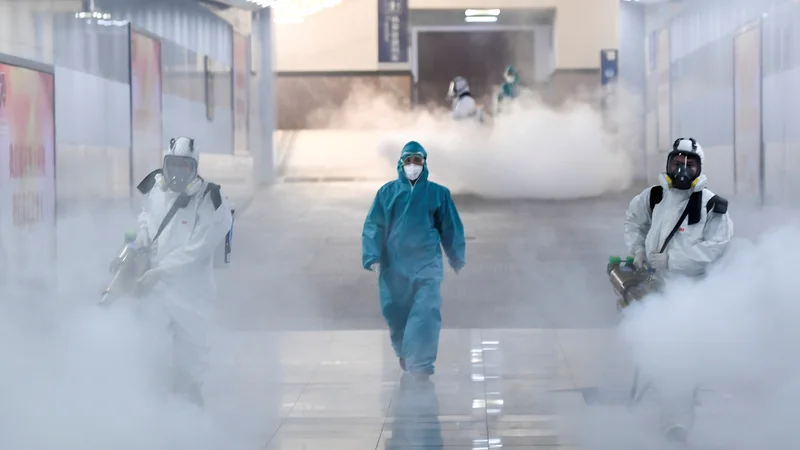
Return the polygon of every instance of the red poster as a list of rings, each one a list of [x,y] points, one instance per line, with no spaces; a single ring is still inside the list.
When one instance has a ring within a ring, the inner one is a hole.
[[[52,74],[0,63],[0,268],[9,261],[14,261],[14,268],[23,271],[35,271],[51,261],[55,248],[55,221],[56,201],[55,154],[54,79]]]
[[[161,166],[162,148],[162,100],[161,43],[158,39],[131,30],[131,70],[132,112],[133,186],[151,171]]]

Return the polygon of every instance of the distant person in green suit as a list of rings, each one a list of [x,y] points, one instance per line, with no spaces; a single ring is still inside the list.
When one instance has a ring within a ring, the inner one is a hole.
[[[520,88],[519,75],[516,69],[513,65],[509,65],[505,70],[504,75],[504,81],[501,85],[495,101],[495,114],[502,112],[503,106],[509,103],[514,99],[518,97]]]

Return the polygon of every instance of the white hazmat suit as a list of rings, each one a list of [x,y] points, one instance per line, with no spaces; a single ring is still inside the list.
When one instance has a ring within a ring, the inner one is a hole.
[[[630,254],[635,255],[635,264],[643,265],[645,261],[659,273],[692,277],[702,276],[709,266],[721,258],[733,237],[734,227],[727,211],[728,202],[705,188],[708,179],[701,172],[705,158],[702,148],[692,139],[677,139],[667,160],[667,172],[660,174],[660,184],[644,190],[630,202],[625,223],[625,238]],[[660,386],[663,431],[670,440],[685,440],[694,423],[695,386]]]
[[[455,120],[474,119],[474,120],[483,121],[483,113],[470,93],[470,89],[466,79],[462,77],[456,77],[451,82],[448,91],[448,97],[452,102],[451,118]]]
[[[214,252],[232,227],[232,214],[225,197],[217,185],[207,182],[197,175],[198,156],[193,139],[181,137],[171,141],[162,169],[152,172],[139,184],[138,189],[144,196],[143,209],[139,217],[140,230],[137,243],[151,246],[151,269],[143,275],[140,284],[146,292],[142,301],[146,315],[159,326],[167,327],[172,335],[173,385],[174,392],[202,406],[202,381],[206,366],[206,357],[208,352],[207,331],[211,306],[216,290],[213,263]],[[181,205],[156,239],[159,228],[175,202]]]
[[[657,257],[664,243],[689,205],[690,199],[694,196],[693,205],[664,250],[666,262],[666,271],[670,274],[696,276],[704,274],[708,266],[718,260],[726,250],[733,236],[734,230],[732,221],[727,213],[727,201],[705,188],[707,181],[705,174],[699,173],[688,189],[679,189],[673,186],[671,177],[667,172],[659,175],[660,185],[646,189],[630,202],[625,223],[625,238],[628,248],[632,255],[645,255],[648,261]],[[690,140],[686,139],[676,142],[680,148],[670,154],[679,153],[686,147],[699,158],[701,168],[705,158],[700,145],[692,152]],[[660,194],[660,202],[655,201]]]

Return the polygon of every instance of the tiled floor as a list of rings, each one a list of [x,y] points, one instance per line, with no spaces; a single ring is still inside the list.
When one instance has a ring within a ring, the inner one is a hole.
[[[437,374],[428,382],[417,381],[402,374],[384,331],[356,331],[253,333],[236,337],[230,333],[217,347],[257,349],[268,340],[278,351],[276,358],[228,357],[218,359],[215,370],[243,375],[236,385],[254,387],[240,392],[243,397],[233,402],[226,388],[210,389],[211,408],[237,405],[241,409],[244,402],[281,402],[272,412],[262,411],[270,419],[269,430],[264,431],[268,449],[338,450],[347,449],[466,449],[532,448],[543,450],[551,447],[568,448],[573,442],[558,415],[583,407],[583,399],[578,392],[558,392],[576,387],[557,331],[476,330],[470,331],[446,330],[442,335]]]
[[[232,266],[220,276],[219,318],[223,328],[214,344],[214,374],[208,384],[210,406],[241,435],[250,435],[260,448],[272,450],[397,450],[536,449],[648,450],[662,448],[654,424],[647,421],[647,404],[633,414],[619,404],[631,382],[632,370],[616,342],[615,326],[619,320],[604,269],[609,254],[623,253],[621,225],[629,194],[613,198],[565,202],[509,202],[456,198],[468,234],[467,267],[458,277],[448,272],[443,288],[443,329],[436,375],[427,383],[404,378],[392,350],[378,306],[376,277],[360,268],[360,236],[363,220],[378,184],[280,184],[264,191],[238,219]],[[599,401],[590,406],[578,388],[597,387]]]

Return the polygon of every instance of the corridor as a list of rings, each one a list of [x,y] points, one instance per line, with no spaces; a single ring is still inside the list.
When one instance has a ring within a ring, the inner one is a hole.
[[[616,349],[614,327],[618,318],[604,269],[608,255],[623,253],[621,226],[629,193],[601,200],[564,202],[491,201],[456,197],[467,232],[467,267],[458,276],[448,270],[443,290],[443,329],[436,374],[429,383],[416,383],[402,377],[378,308],[376,276],[360,268],[360,234],[364,216],[379,185],[371,183],[286,184],[263,190],[237,221],[232,266],[221,275],[219,314],[225,331],[215,347],[217,371],[237,374],[236,398],[217,392],[208,395],[233,417],[241,410],[259,411],[257,434],[268,450],[555,449],[587,448],[632,449],[659,448],[656,430],[637,429],[624,404],[633,369]],[[615,435],[618,429],[628,430],[625,436]]]

